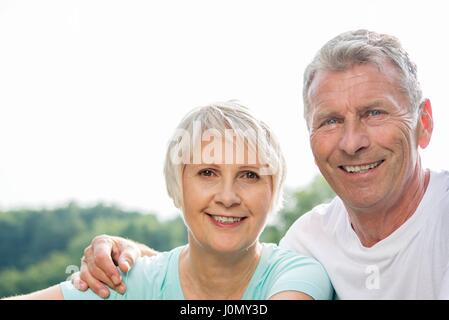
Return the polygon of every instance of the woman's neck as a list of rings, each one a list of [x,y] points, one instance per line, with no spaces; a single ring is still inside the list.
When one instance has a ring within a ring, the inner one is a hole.
[[[261,254],[262,246],[258,241],[249,248],[235,253],[225,254],[212,251],[196,245],[193,240],[181,254],[180,263],[180,279],[182,288],[186,299],[241,299],[247,287],[258,264]]]

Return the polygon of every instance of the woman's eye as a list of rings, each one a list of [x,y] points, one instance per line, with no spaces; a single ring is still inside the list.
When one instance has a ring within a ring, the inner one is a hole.
[[[210,177],[215,175],[215,174],[212,170],[206,169],[207,170],[203,170],[199,172],[200,177],[201,176]]]
[[[255,180],[259,179],[259,175],[256,173],[252,171],[248,171],[243,174],[243,177],[247,179]]]

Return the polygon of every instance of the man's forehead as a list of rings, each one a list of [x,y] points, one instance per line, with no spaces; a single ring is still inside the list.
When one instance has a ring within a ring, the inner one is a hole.
[[[375,81],[381,83],[396,84],[400,77],[397,69],[392,63],[386,62],[380,66],[372,63],[368,63],[359,65],[355,65],[347,69],[341,71],[327,70],[318,70],[310,86],[309,92],[309,96],[315,93],[319,88],[327,88],[333,90],[338,90],[342,91],[347,90],[352,86],[369,81]]]
[[[338,92],[347,92],[351,90],[355,87],[360,84],[366,83],[369,79],[369,75],[362,73],[356,73],[347,71],[343,72],[327,71],[319,71],[315,77],[310,87],[309,92],[309,98],[313,99],[319,95],[326,94],[330,94]]]
[[[310,86],[308,94],[309,100],[312,105],[321,104],[321,100],[332,99],[334,94],[345,94],[348,98],[355,97],[365,97],[369,99],[368,95],[373,95],[373,98],[378,97],[385,93],[396,93],[402,91],[400,84],[400,80],[398,70],[390,63],[386,63],[380,70],[377,65],[371,64],[356,65],[346,70],[342,71],[319,70],[315,76]]]

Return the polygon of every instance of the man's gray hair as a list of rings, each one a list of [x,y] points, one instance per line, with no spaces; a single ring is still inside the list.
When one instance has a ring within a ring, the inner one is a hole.
[[[398,69],[400,77],[400,86],[404,93],[409,97],[410,105],[410,112],[417,111],[422,99],[422,92],[417,77],[417,67],[410,59],[408,54],[403,48],[398,39],[390,35],[382,34],[366,30],[358,30],[343,33],[328,41],[318,52],[312,61],[307,67],[304,73],[303,89],[304,116],[309,128],[310,104],[308,99],[309,89],[311,84],[317,72],[321,70],[332,71],[345,71],[357,64],[376,64],[382,71],[382,66],[385,62],[385,58],[392,62]]]

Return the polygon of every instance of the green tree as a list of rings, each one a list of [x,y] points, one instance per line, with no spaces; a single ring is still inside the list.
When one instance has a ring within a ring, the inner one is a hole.
[[[167,250],[187,242],[185,228],[181,218],[160,222],[155,215],[124,211],[116,207],[99,204],[94,207],[82,208],[72,202],[66,207],[53,210],[19,210],[0,213],[0,296],[5,296],[30,292],[58,283],[66,279],[79,265],[83,250],[91,241],[94,236],[104,233],[126,237],[148,244],[158,250]]]
[[[316,205],[330,201],[336,195],[322,176],[317,176],[310,184],[305,187],[295,191],[287,191],[285,198],[285,206],[280,212],[276,213],[275,222],[271,225],[267,227],[261,236],[261,240],[265,242],[271,242],[278,243],[290,226],[301,216],[315,207]]]

